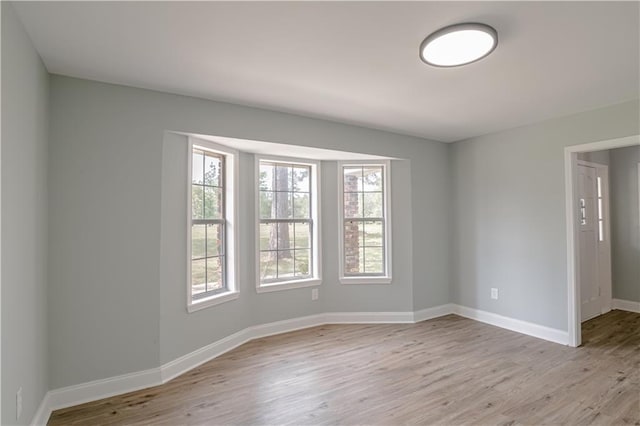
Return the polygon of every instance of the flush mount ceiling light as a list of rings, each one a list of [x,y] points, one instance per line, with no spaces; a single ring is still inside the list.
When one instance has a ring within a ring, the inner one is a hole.
[[[468,64],[484,58],[496,48],[498,39],[496,30],[487,25],[478,23],[461,23],[442,28],[429,35],[420,45],[420,57],[427,64],[439,67],[453,67]]]

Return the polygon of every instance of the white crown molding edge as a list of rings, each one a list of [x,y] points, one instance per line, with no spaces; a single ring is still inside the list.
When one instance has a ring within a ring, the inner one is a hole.
[[[330,312],[273,322],[249,327],[164,364],[160,367],[52,390],[45,395],[31,423],[35,426],[46,425],[52,411],[80,404],[163,384],[249,341],[264,337],[327,324],[416,323],[450,314],[454,314],[556,343],[568,345],[568,332],[547,327],[455,304],[444,304],[439,306],[423,309],[413,312]]]
[[[640,313],[640,302],[631,301],[619,299],[612,299],[612,308],[615,309],[627,311],[631,312]]]

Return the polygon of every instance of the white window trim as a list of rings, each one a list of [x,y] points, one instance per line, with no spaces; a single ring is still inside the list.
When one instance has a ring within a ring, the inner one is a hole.
[[[187,270],[186,288],[187,300],[187,311],[191,313],[209,307],[239,298],[238,269],[237,259],[239,259],[238,248],[238,226],[239,222],[238,213],[239,152],[225,146],[214,143],[210,141],[197,138],[189,137],[188,142],[187,203],[187,254],[186,258]],[[226,222],[227,226],[225,235],[226,241],[226,277],[227,291],[194,301],[191,294],[191,224],[192,218],[191,209],[192,197],[191,193],[192,177],[192,154],[194,145],[225,156],[225,196]]]
[[[270,156],[259,154],[255,154],[254,182],[255,192],[255,261],[256,289],[257,293],[261,293],[278,291],[322,285],[321,227],[320,207],[321,193],[321,179],[320,161],[301,158],[276,156]],[[314,272],[312,277],[298,280],[289,280],[261,285],[260,279],[260,166],[261,160],[306,165],[311,166],[311,209],[313,244],[312,248]]]
[[[391,164],[390,160],[372,160],[370,161],[357,160],[353,161],[338,161],[338,226],[339,280],[341,284],[392,284],[392,225],[390,195],[391,190],[390,181]],[[386,275],[380,276],[345,276],[344,268],[344,189],[343,166],[365,166],[367,165],[383,165],[384,187],[383,201],[384,207],[385,253],[385,267]]]

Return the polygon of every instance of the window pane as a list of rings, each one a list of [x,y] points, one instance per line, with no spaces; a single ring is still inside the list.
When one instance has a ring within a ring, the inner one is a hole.
[[[365,166],[363,172],[363,181],[364,191],[375,192],[382,192],[383,188],[383,178],[382,167],[378,166]]]
[[[273,164],[267,163],[262,163],[261,161],[259,168],[260,177],[260,182],[259,184],[260,190],[270,191],[274,191],[274,168]]]
[[[369,247],[364,248],[365,273],[369,274],[376,273],[380,274],[384,272],[383,263],[383,247],[377,247],[373,248]]]
[[[207,291],[216,290],[222,288],[222,257],[213,257],[211,258],[207,258]]]
[[[291,185],[292,179],[292,168],[288,166],[284,165],[278,165],[275,167],[276,179],[276,184],[275,191],[292,191]]]
[[[293,167],[293,191],[300,192],[309,192],[310,184],[310,167]]]
[[[203,155],[202,151],[199,151],[194,149],[192,155],[192,183],[204,184],[203,173]]]
[[[288,249],[294,247],[294,223],[279,223],[277,225],[278,239],[277,237],[278,250]],[[288,250],[284,255],[289,256]]]
[[[602,197],[602,181],[601,177],[597,177],[597,191],[598,197]]]
[[[364,272],[364,265],[360,262],[361,254],[361,248],[357,247],[347,248],[345,250],[345,273],[350,274],[356,274]]]
[[[272,247],[272,236],[271,238],[272,231],[275,231],[275,227],[270,224],[262,223],[259,225],[260,233],[260,250],[272,250],[276,249],[275,244],[275,237],[273,241],[274,243]]]
[[[218,219],[222,218],[222,189],[214,187],[204,187],[204,201],[205,205],[204,218],[207,219]]]
[[[344,245],[345,249],[356,249],[359,247],[363,246],[363,231],[364,225],[362,222],[352,221],[346,221],[344,225]]]
[[[205,257],[205,225],[192,225],[191,233],[192,235],[192,259],[197,258],[201,258]]]
[[[364,236],[363,246],[372,247],[383,247],[383,228],[382,221],[369,221],[364,224],[365,231]]]
[[[598,219],[601,220],[603,219],[603,211],[602,200],[600,197],[598,200]]]
[[[344,193],[344,218],[361,218],[363,213],[362,208],[362,193]]]
[[[376,193],[363,193],[364,207],[364,217],[370,217],[381,218],[383,215],[383,201],[382,192]]]
[[[309,223],[294,223],[295,233],[295,248],[310,248],[311,236],[310,232],[311,232]]]
[[[223,241],[223,229],[222,225],[218,224],[208,224],[206,227],[207,245],[206,249],[207,257],[222,255],[224,254]]]
[[[309,194],[295,193],[293,195],[293,217],[300,219],[306,219],[310,218],[310,201]]]
[[[192,185],[192,219],[202,219],[204,212],[204,196],[203,187],[198,185]]]
[[[293,248],[294,242],[294,223],[271,222],[273,223],[260,223],[260,250],[281,250],[291,248]]]
[[[275,212],[275,217],[281,219],[287,219],[292,218],[292,193],[288,192],[275,192],[276,201]]]
[[[260,276],[261,280],[268,280],[277,278],[276,272],[277,264],[277,257],[276,252],[260,252]]]
[[[295,259],[294,263],[295,273],[296,276],[305,276],[309,275],[309,264],[310,250],[295,250]]]
[[[192,270],[192,296],[206,291],[206,277],[205,279],[206,259],[200,260],[195,260],[191,262]]]
[[[282,251],[278,251],[278,278],[289,278],[293,277],[294,272],[293,263],[293,251],[289,250]]]
[[[205,155],[204,174],[204,179],[205,185],[222,186],[221,177],[222,162],[220,157],[207,154]]]
[[[355,192],[363,190],[362,179],[362,167],[343,167],[343,174],[344,178],[343,182],[344,188],[344,192]]]
[[[599,240],[600,242],[604,241],[604,235],[603,222],[601,219],[599,222]]]
[[[273,200],[274,192],[262,192],[261,190],[260,195],[260,218],[273,218],[275,211],[272,209],[276,206],[273,205]]]

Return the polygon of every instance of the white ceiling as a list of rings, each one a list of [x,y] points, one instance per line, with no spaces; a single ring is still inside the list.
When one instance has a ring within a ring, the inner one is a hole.
[[[639,2],[181,2],[19,2],[14,5],[49,72],[260,107],[333,120],[443,141],[452,141],[639,98]],[[419,61],[418,46],[429,33],[446,25],[468,21],[484,22],[498,29],[499,45],[489,57],[465,67],[449,69],[432,68]]]

